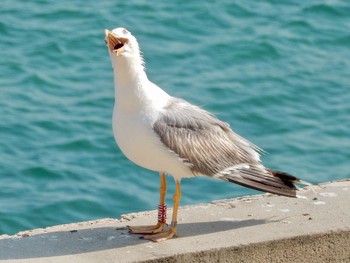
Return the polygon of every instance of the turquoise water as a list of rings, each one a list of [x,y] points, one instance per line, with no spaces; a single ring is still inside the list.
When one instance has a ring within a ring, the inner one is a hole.
[[[0,233],[14,233],[21,230],[106,217],[118,217],[124,213],[156,208],[158,200],[158,176],[131,163],[123,156],[115,144],[111,129],[111,117],[114,98],[112,70],[104,42],[104,28],[126,27],[137,37],[144,54],[149,78],[173,95],[184,98],[211,111],[230,124],[236,131],[270,153],[262,157],[266,166],[286,171],[310,182],[315,183],[350,177],[350,2],[346,1],[226,1],[207,3],[200,1],[180,1],[154,4],[149,1],[53,1],[43,0],[23,1],[1,0],[0,16]],[[182,204],[190,204],[256,193],[252,190],[231,184],[204,178],[184,179]],[[173,181],[170,185],[168,202],[170,206]]]

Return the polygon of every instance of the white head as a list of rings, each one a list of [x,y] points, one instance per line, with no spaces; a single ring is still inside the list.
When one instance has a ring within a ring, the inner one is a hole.
[[[116,67],[120,62],[124,64],[125,62],[128,66],[140,68],[139,66],[143,67],[144,62],[140,51],[138,43],[135,37],[126,29],[119,27],[121,28],[116,28],[111,31],[105,29],[105,42],[109,52],[112,61],[113,67]]]

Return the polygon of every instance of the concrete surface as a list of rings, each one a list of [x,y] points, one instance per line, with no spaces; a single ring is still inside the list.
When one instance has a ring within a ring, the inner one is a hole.
[[[225,200],[194,206],[181,207],[179,213],[178,236],[174,239],[159,243],[142,240],[135,235],[129,235],[124,226],[131,225],[151,224],[156,221],[157,212],[153,211],[124,215],[120,220],[108,219],[57,226],[21,232],[14,236],[0,235],[0,262],[54,262],[171,262],[350,262],[350,179],[314,186],[314,191],[306,190],[302,192],[308,199],[296,199],[274,196],[266,194]],[[168,213],[170,219],[171,209]]]

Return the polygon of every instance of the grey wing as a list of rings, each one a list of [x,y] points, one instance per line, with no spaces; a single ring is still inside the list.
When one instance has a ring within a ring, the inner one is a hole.
[[[245,169],[243,164],[249,164],[264,169],[257,169],[261,172],[266,173],[264,168],[260,163],[259,148],[235,133],[230,129],[229,125],[219,120],[214,116],[208,112],[198,107],[194,106],[183,100],[173,98],[154,124],[153,129],[159,136],[164,145],[174,152],[183,160],[189,164],[192,170],[195,175],[219,176],[227,173],[232,175],[231,169],[235,167],[239,170]]]

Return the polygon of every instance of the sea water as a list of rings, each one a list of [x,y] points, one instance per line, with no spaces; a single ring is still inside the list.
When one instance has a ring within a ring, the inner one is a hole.
[[[317,183],[349,177],[350,173],[350,15],[350,1],[273,1],[218,1],[214,3],[202,1],[113,1],[109,0],[93,1],[56,1],[42,0],[24,1],[2,0],[0,13],[0,233],[12,234],[27,229],[107,217],[118,217],[126,213],[157,208],[159,180],[157,173],[140,168],[126,159],[115,144],[111,127],[111,118],[114,101],[113,74],[109,57],[104,42],[104,29],[124,26],[137,37],[143,52],[149,78],[172,95],[183,98],[214,113],[221,119],[229,123],[234,130],[268,152],[261,158],[267,167],[285,171],[312,183]],[[183,197],[180,204],[186,205],[257,193],[247,188],[207,178],[194,178],[182,180]],[[171,206],[171,195],[174,190],[173,180],[169,176],[169,192],[167,202]]]

